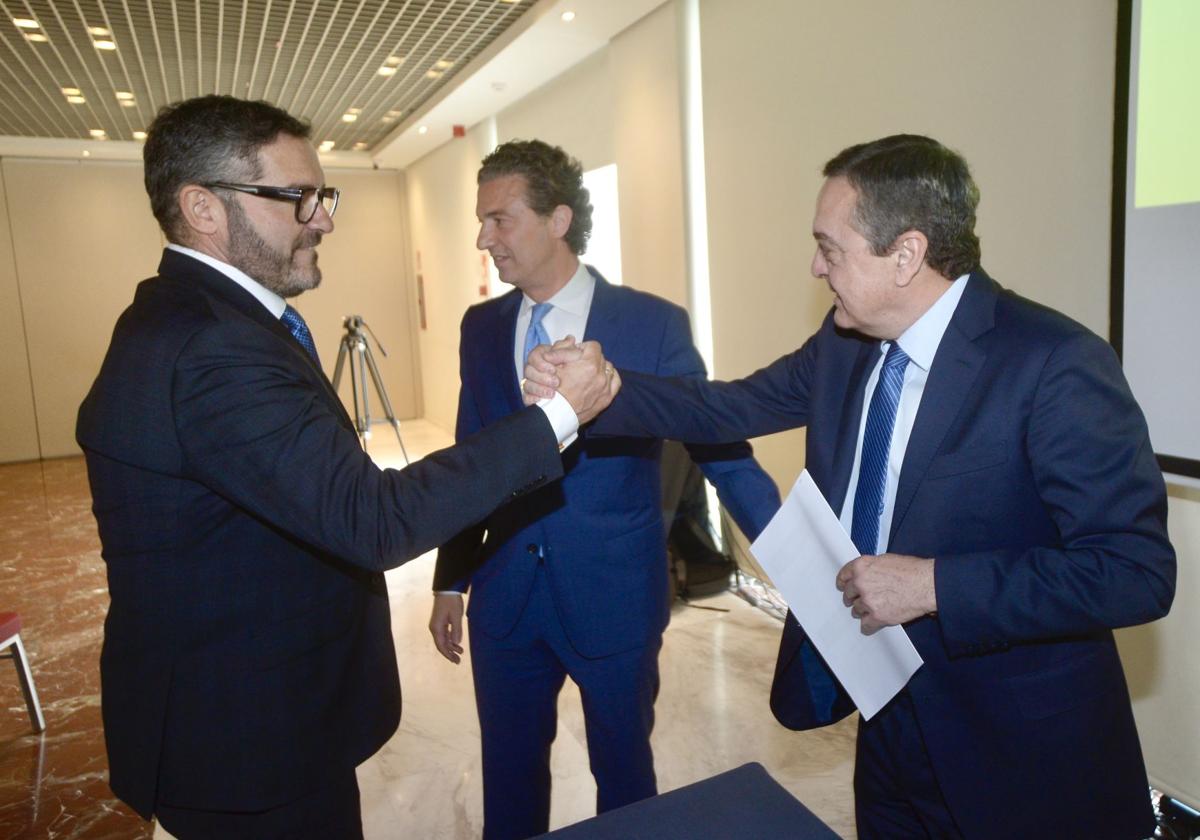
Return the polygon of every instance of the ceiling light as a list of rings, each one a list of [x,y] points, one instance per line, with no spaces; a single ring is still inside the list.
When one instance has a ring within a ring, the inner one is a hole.
[[[119,104],[123,107],[129,108],[136,107],[136,102],[133,100],[122,100]]]
[[[81,95],[71,95],[67,97],[67,101],[71,104],[84,104],[87,100]]]
[[[385,59],[384,65],[391,67],[397,67],[404,62],[405,58],[402,56],[390,56]]]
[[[62,87],[61,89],[62,93],[66,96],[78,96],[81,94],[81,90],[76,87]]]
[[[424,125],[422,125],[417,128],[418,134],[425,135],[428,131],[428,126]]]
[[[359,141],[354,144],[352,148],[355,150],[360,151],[367,149],[368,145],[365,141]]]
[[[562,22],[572,22],[575,18],[575,13],[572,11],[567,11],[562,13],[561,18]]]
[[[13,22],[18,28],[27,29],[36,29],[41,27],[36,20],[27,18],[12,18]]]
[[[389,77],[394,75],[397,71],[395,67],[382,66],[377,69],[377,75],[385,77]]]
[[[103,129],[89,129],[89,135],[93,138],[99,140],[107,138],[107,132]]]
[[[454,62],[446,59],[442,59],[435,62],[434,67],[439,70],[444,70],[448,69],[454,65]]]
[[[436,69],[431,69],[426,72],[425,76],[430,79],[436,79],[440,78],[443,74],[443,72]]]
[[[387,111],[386,114],[387,116],[393,118],[397,118],[401,116],[403,112],[397,109]]]
[[[42,33],[29,33],[24,36],[29,42],[43,43],[48,42],[48,37]]]
[[[86,149],[82,151],[82,156],[86,158],[91,156],[91,152],[90,151]]]
[[[132,101],[134,98],[134,93],[127,91],[116,91],[115,94],[117,100],[126,101]]]
[[[134,131],[132,136],[136,140],[141,141],[147,139],[147,132],[138,130],[140,131]]]
[[[90,35],[101,37],[107,37],[111,35],[110,30],[106,28],[97,26],[89,27],[87,29]]]
[[[325,140],[320,143],[319,148],[320,152],[328,152],[332,150],[335,146],[335,140]]]
[[[362,109],[357,107],[352,107],[347,109],[346,113],[353,114],[355,115],[360,114]]]
[[[117,47],[114,41],[108,40],[95,40],[93,43],[94,47],[99,50],[110,51],[115,51]]]
[[[346,113],[342,115],[342,121],[348,123],[352,123],[356,121],[359,115],[352,113]]]
[[[385,124],[390,124],[394,122],[396,118],[389,116],[385,116],[381,118],[381,122]]]

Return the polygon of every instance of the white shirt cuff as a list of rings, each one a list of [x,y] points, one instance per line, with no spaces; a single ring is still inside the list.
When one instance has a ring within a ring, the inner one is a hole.
[[[559,444],[560,451],[572,444],[578,436],[579,423],[577,415],[566,398],[559,393],[555,393],[551,399],[540,399],[536,405],[544,411],[553,429]]]

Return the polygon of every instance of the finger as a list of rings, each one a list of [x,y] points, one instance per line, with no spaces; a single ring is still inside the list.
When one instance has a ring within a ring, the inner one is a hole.
[[[573,335],[568,335],[558,341],[554,342],[551,346],[555,350],[572,347],[576,346],[576,340]]]

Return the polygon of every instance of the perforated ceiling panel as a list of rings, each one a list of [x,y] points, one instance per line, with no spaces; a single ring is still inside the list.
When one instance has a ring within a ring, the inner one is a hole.
[[[311,122],[316,142],[332,141],[336,150],[371,149],[402,119],[421,106],[533,5],[535,0],[126,0],[0,0],[0,135],[86,139],[101,135],[114,140],[134,140],[164,104],[201,94],[220,93],[270,101]]]

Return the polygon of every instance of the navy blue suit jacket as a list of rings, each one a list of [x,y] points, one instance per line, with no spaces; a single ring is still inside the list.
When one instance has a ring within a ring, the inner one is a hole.
[[[84,449],[111,597],[101,658],[102,708],[113,791],[146,818],[159,802],[201,810],[258,811],[290,802],[354,767],[378,749],[399,725],[400,691],[383,570],[429,550],[514,495],[562,474],[554,434],[540,409],[530,410],[458,447],[429,456],[403,471],[377,469],[361,449],[354,428],[324,375],[285,328],[254,297],[216,270],[177,251],[165,251],[157,277],[143,282],[118,322],[100,373],[79,411],[76,439]]]
[[[587,657],[606,656],[642,645],[666,626],[669,611],[664,522],[662,518],[659,461],[662,441],[642,439],[592,439],[586,433],[564,453],[565,480],[535,492],[463,533],[439,551],[434,589],[464,588],[469,579],[471,626],[497,638],[509,634],[519,618],[539,560],[536,549],[540,547],[561,619],[575,650]],[[703,377],[704,365],[692,343],[686,311],[653,295],[609,284],[592,269],[596,284],[584,338],[600,342],[608,359],[622,368],[667,376]],[[463,319],[460,351],[462,381],[456,435],[461,439],[520,410],[523,405],[513,360],[516,322],[522,296],[519,290],[470,308]],[[691,447],[691,453],[743,531],[754,537],[779,507],[778,489],[753,458],[749,444],[740,442],[718,447]]]
[[[933,362],[902,466],[889,541],[891,552],[934,558],[939,613],[905,626],[925,663],[908,684],[930,758],[951,810],[968,838],[1005,838],[1042,836],[1139,837],[1152,833],[1145,773],[1124,677],[1110,629],[1154,620],[1166,614],[1174,594],[1175,557],[1166,533],[1166,496],[1143,418],[1108,344],[1066,317],[1003,290],[980,270],[970,280]],[[625,388],[594,430],[705,442],[749,437],[807,426],[806,468],[836,511],[847,494],[866,382],[877,355],[877,342],[834,328],[832,317],[797,351],[736,383],[659,380],[622,371]],[[790,728],[807,728],[843,715],[851,708],[806,644],[800,625],[790,618],[781,645],[772,700],[774,712]]]

